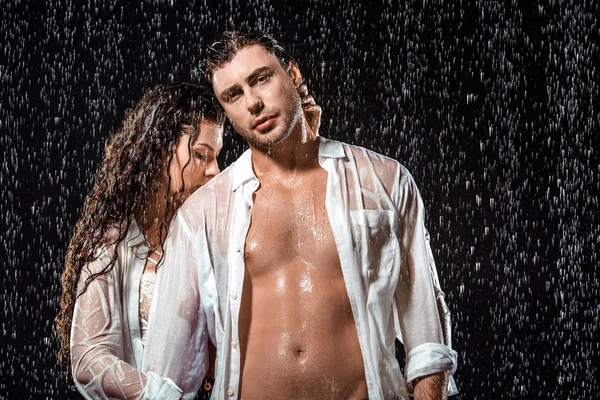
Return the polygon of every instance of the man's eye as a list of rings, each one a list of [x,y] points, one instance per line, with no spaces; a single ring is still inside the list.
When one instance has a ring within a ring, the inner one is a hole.
[[[258,76],[257,82],[260,83],[267,81],[269,78],[269,76],[267,75],[263,75],[259,77]]]

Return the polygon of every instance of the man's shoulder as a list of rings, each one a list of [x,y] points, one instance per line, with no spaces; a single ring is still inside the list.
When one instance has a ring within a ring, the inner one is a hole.
[[[210,192],[211,193],[215,193],[222,192],[225,188],[225,190],[229,190],[231,186],[235,167],[238,161],[236,160],[199,189],[198,191],[204,191],[204,193]]]
[[[177,211],[178,215],[191,218],[202,210],[206,210],[211,208],[206,204],[215,204],[227,200],[232,189],[233,170],[237,160],[189,196]]]
[[[367,148],[361,146],[340,142],[344,148],[346,153],[351,152],[354,159],[358,162],[376,163],[381,165],[383,167],[394,169],[400,168],[404,168],[398,161],[392,158],[379,153]]]
[[[392,158],[366,148],[360,146],[339,142],[343,149],[345,155],[344,162],[349,164],[347,168],[355,170],[358,178],[358,182],[362,190],[374,193],[379,193],[394,197],[398,194],[400,190],[408,184],[409,186],[414,182],[412,176],[406,167],[396,160]]]
[[[229,166],[211,179],[205,184],[195,191],[188,199],[186,203],[190,200],[195,201],[200,201],[201,198],[208,196],[215,195],[221,192],[226,191],[231,187],[231,184],[233,175],[232,171],[236,163],[236,161]]]
[[[339,142],[343,147],[346,154],[351,153],[352,157],[358,168],[367,167],[378,175],[383,175],[388,176],[391,174],[398,174],[398,178],[402,180],[411,176],[407,168],[397,160],[364,147],[341,142]]]

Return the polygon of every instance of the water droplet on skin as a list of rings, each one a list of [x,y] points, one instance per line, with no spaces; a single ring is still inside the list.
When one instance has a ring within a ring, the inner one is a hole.
[[[537,3],[488,1],[434,2],[430,1],[328,2],[310,1],[310,6],[290,4],[284,10],[273,0],[243,2],[228,0],[217,6],[202,2],[81,3],[53,0],[43,9],[21,1],[5,2],[0,30],[0,83],[1,87],[0,128],[3,246],[7,251],[2,294],[4,309],[2,332],[7,341],[0,353],[11,381],[6,391],[30,398],[75,398],[56,362],[56,341],[51,322],[56,312],[66,246],[104,152],[104,143],[145,89],[163,81],[198,80],[205,47],[225,28],[249,26],[271,31],[298,49],[296,56],[311,93],[323,108],[321,135],[370,148],[399,161],[412,172],[423,197],[433,254],[452,316],[453,337],[459,354],[458,385],[465,397],[594,398],[599,391],[597,329],[600,322],[600,279],[597,266],[600,245],[598,115],[598,2],[563,0]],[[219,164],[226,167],[247,148],[230,128]]]

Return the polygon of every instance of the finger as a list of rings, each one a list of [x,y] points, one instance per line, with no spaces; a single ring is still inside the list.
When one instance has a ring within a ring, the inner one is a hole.
[[[298,91],[302,97],[307,96],[308,94],[308,89],[306,84],[304,83],[303,83],[298,87]]]
[[[303,106],[303,111],[306,112],[311,112],[311,113],[315,112],[319,112],[322,110],[320,106],[315,104],[311,105],[307,105]]]
[[[316,103],[313,97],[309,95],[302,99],[302,105],[309,104],[316,104]]]

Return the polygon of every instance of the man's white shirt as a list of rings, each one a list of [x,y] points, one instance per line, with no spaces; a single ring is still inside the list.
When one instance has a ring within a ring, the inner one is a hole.
[[[363,358],[369,399],[407,399],[414,378],[446,370],[455,372],[458,354],[451,349],[450,316],[439,282],[424,223],[424,206],[412,176],[396,161],[366,149],[319,137],[319,164],[328,173],[326,207],[351,305]],[[238,324],[245,268],[244,249],[253,211],[253,194],[259,187],[259,182],[253,171],[251,150],[247,150],[236,162],[192,195],[177,212],[164,246],[165,252],[164,268],[159,268],[150,314],[144,366],[174,380],[189,380],[191,375],[202,381],[208,358],[205,340],[206,329],[218,350],[212,399],[238,398],[240,379],[240,356]],[[166,347],[180,351],[182,364],[198,366],[196,370],[158,361]],[[407,355],[404,377],[395,356],[395,337],[403,342]],[[186,352],[188,342],[201,351]],[[451,378],[450,395],[457,390]]]

